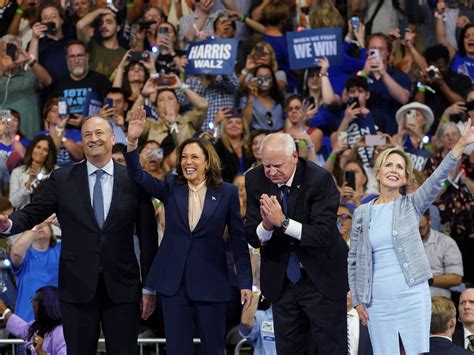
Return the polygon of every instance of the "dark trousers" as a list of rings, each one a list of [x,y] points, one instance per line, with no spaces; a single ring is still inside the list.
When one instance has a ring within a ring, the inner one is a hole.
[[[196,321],[201,341],[201,355],[224,355],[225,351],[225,320],[226,302],[207,302],[191,300],[188,296],[184,282],[182,282],[178,292],[172,296],[161,296],[165,326],[167,355],[193,355],[193,331],[194,321]]]
[[[116,304],[111,301],[106,289],[105,282],[100,276],[95,297],[91,302],[85,303],[77,303],[61,302],[61,307],[64,335],[67,346],[67,351],[68,355],[95,355],[97,351],[97,345],[100,333],[100,328],[101,324],[105,337],[107,354],[118,355],[132,355],[137,353],[137,339],[139,330],[140,308],[139,302]]]
[[[276,348],[279,355],[301,355],[305,354],[314,355],[346,355],[348,351],[347,338],[346,297],[336,300],[328,299],[318,290],[311,280],[303,269],[301,278],[296,285],[287,280],[284,285],[281,297],[273,306]]]

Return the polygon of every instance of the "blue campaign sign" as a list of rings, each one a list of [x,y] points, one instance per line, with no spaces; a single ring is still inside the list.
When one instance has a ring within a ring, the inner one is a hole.
[[[185,73],[194,75],[199,74],[229,75],[233,74],[237,55],[238,40],[234,39],[208,39],[210,40],[201,41],[192,43],[188,49],[187,54],[188,62],[185,69]]]
[[[342,28],[322,28],[320,29],[305,30],[298,32],[289,32],[285,35],[287,36],[290,69],[302,69],[314,67],[317,60],[326,56],[331,64],[342,64],[342,58],[343,47],[342,36]]]

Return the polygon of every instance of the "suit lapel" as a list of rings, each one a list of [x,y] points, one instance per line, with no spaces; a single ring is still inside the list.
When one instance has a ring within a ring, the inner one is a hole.
[[[190,229],[189,224],[188,211],[189,197],[189,193],[187,184],[176,184],[173,193],[174,191],[174,196],[176,200],[176,204],[183,223],[187,226],[188,229]]]
[[[73,167],[71,172],[73,179],[75,183],[74,186],[77,187],[77,192],[78,190],[80,200],[83,206],[83,210],[87,211],[87,213],[94,224],[98,228],[97,222],[94,214],[90,197],[89,185],[87,171],[86,162],[85,160],[82,162],[77,164]]]
[[[118,206],[119,202],[121,198],[121,194],[123,187],[126,182],[126,175],[125,177],[126,172],[121,166],[114,162],[114,168],[113,189],[110,208],[105,221],[104,222],[103,229],[107,227],[107,226],[113,218],[113,216]]]
[[[193,232],[195,232],[201,227],[206,225],[208,221],[214,213],[215,209],[219,206],[222,195],[220,189],[208,188],[206,192],[205,200],[203,210],[200,218]]]

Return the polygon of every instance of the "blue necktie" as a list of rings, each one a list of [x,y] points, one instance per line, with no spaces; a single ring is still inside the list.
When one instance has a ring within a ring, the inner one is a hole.
[[[101,182],[101,178],[105,171],[99,169],[95,171],[96,177],[96,181],[94,186],[93,195],[93,208],[96,219],[98,224],[101,229],[104,222],[104,205],[102,189]]]
[[[300,264],[295,252],[291,252],[290,257],[287,268],[287,276],[290,281],[295,284],[300,280],[301,276]],[[289,186],[285,185],[280,186],[281,194],[282,206],[284,214],[286,215],[288,211],[288,196]]]

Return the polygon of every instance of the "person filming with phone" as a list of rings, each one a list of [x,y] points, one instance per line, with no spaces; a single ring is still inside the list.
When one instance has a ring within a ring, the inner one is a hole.
[[[367,78],[369,83],[370,97],[369,105],[371,108],[375,123],[381,132],[393,135],[397,132],[397,125],[395,119],[395,114],[399,107],[409,101],[411,88],[411,83],[409,77],[401,71],[391,68],[388,61],[392,50],[390,38],[384,34],[380,33],[375,33],[368,37],[367,42],[367,48],[368,56],[365,64],[363,70],[359,71],[358,75]]]

